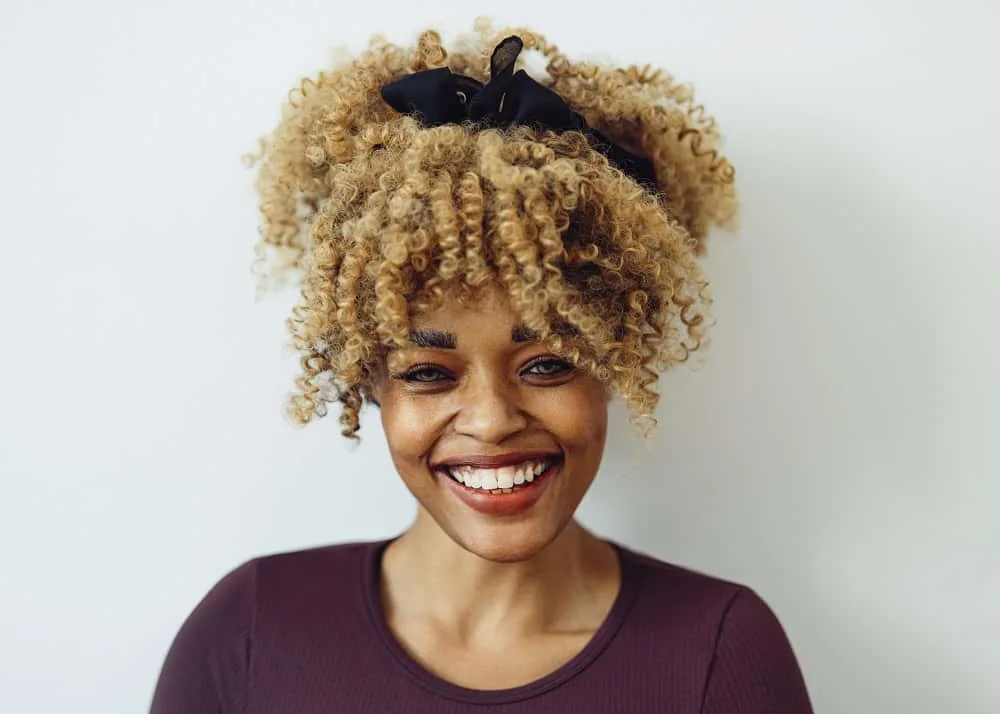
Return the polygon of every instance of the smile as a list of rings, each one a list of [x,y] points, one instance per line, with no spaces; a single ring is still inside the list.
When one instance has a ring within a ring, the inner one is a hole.
[[[542,458],[533,458],[517,463],[494,467],[473,466],[469,465],[440,466],[436,471],[446,489],[472,510],[491,516],[512,517],[527,513],[541,498],[563,466],[562,456],[549,456]]]
[[[557,465],[557,457],[527,460],[521,463],[492,468],[484,468],[469,466],[444,467],[443,471],[453,479],[467,488],[480,490],[497,495],[511,493],[519,487],[532,484],[536,479],[545,475]]]

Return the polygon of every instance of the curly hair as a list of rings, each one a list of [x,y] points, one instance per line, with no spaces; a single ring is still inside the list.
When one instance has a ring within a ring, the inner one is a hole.
[[[325,414],[329,403],[339,402],[343,435],[357,439],[360,408],[374,399],[375,382],[394,348],[407,344],[412,316],[441,304],[447,294],[470,299],[488,285],[503,290],[523,324],[547,346],[623,395],[634,422],[655,425],[657,372],[685,359],[703,343],[712,298],[698,261],[710,227],[732,225],[736,212],[732,165],[719,153],[716,124],[694,100],[690,87],[649,66],[614,68],[570,60],[538,33],[518,27],[495,31],[488,19],[478,19],[473,32],[461,36],[449,52],[435,29],[421,31],[413,47],[400,47],[374,35],[364,51],[313,78],[305,78],[290,93],[278,125],[255,157],[261,224],[257,255],[263,286],[293,275],[301,281],[301,299],[287,322],[302,366],[288,410],[299,424]],[[511,33],[545,57],[547,77],[539,80],[612,141],[653,161],[659,191],[643,187],[610,163],[580,132],[558,132],[534,127],[487,128],[468,122],[429,127],[385,104],[380,87],[405,74],[440,67],[486,82],[491,48]]]

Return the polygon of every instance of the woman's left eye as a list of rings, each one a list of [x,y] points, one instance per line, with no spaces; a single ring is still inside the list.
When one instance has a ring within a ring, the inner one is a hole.
[[[574,369],[572,364],[564,360],[550,358],[538,360],[532,363],[524,372],[533,376],[547,377],[560,376],[570,372]]]

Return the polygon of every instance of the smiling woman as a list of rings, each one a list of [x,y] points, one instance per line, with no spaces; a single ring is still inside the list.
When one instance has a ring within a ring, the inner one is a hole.
[[[421,507],[420,512],[462,548],[492,562],[519,562],[532,558],[564,531],[598,470],[604,446],[609,392],[603,383],[552,352],[519,323],[502,291],[493,289],[469,306],[456,299],[414,318],[414,344],[393,354],[394,370],[376,385],[382,421],[394,464]]]
[[[290,410],[304,424],[338,403],[343,435],[356,439],[365,402],[377,407],[394,466],[419,505],[414,523],[402,535],[379,542],[332,545],[252,559],[224,577],[189,615],[166,658],[152,704],[153,714],[376,712],[549,712],[808,713],[811,707],[792,649],[776,617],[751,589],[646,557],[591,533],[573,518],[598,472],[604,452],[609,400],[619,394],[647,435],[654,418],[657,373],[698,350],[711,300],[698,261],[709,227],[727,224],[735,213],[732,166],[717,152],[715,126],[685,87],[649,67],[612,69],[570,61],[540,35],[524,30],[497,33],[486,24],[447,53],[437,32],[425,30],[411,49],[376,41],[355,60],[302,83],[260,156],[261,258],[271,277],[301,276],[302,298],[289,323],[304,368]],[[545,54],[548,76],[543,83],[515,67],[525,46]]]

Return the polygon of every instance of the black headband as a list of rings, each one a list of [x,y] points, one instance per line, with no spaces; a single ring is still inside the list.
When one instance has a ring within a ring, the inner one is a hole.
[[[609,161],[640,184],[655,192],[657,188],[655,169],[649,159],[632,153],[610,141],[604,134],[587,126],[584,118],[573,110],[557,93],[537,82],[523,70],[514,72],[514,64],[523,47],[523,42],[518,36],[509,36],[498,44],[491,57],[491,78],[485,85],[470,77],[453,73],[446,67],[427,70],[406,75],[383,86],[381,92],[383,99],[398,112],[417,116],[427,126],[458,123],[469,120],[491,127],[504,127],[516,124],[531,125],[556,131],[579,131],[587,137],[593,148],[607,157]]]

